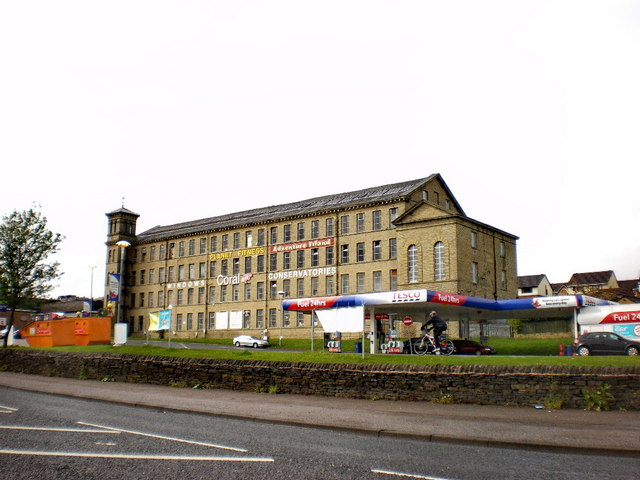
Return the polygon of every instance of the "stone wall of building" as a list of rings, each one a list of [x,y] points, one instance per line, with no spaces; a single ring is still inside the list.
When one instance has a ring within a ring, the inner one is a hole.
[[[586,408],[584,388],[593,389],[608,385],[613,398],[609,403],[612,409],[640,410],[640,367],[503,366],[470,365],[460,366],[430,365],[372,365],[253,361],[140,356],[132,355],[70,353],[33,350],[9,350],[0,351],[0,370],[50,376],[203,388],[378,399],[464,403],[491,405],[517,405],[524,406],[543,405],[559,399],[563,408]]]

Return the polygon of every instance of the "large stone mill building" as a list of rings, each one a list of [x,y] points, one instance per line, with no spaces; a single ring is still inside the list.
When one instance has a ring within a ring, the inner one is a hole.
[[[171,307],[175,336],[188,338],[232,337],[240,333],[259,335],[266,329],[281,328],[287,338],[309,338],[312,316],[301,312],[281,312],[282,299],[414,289],[427,289],[491,299],[515,298],[517,293],[516,236],[468,217],[438,173],[425,178],[342,193],[154,228],[137,234],[136,223],[139,215],[123,207],[107,214],[109,225],[107,240],[107,277],[124,267],[122,290],[122,320],[129,323],[129,333],[141,334],[147,330],[150,313]],[[116,245],[123,239],[131,244],[125,248]]]

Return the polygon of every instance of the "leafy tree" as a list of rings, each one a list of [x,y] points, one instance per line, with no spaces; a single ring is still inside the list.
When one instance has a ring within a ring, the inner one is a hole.
[[[8,330],[13,325],[15,310],[20,303],[42,295],[50,291],[52,287],[49,283],[60,276],[58,272],[59,262],[46,263],[48,256],[58,251],[59,244],[63,241],[62,235],[48,231],[46,218],[33,208],[21,212],[15,211],[7,216],[3,216],[3,222],[0,226],[0,294],[10,311]],[[7,347],[8,334],[3,341],[3,348]]]

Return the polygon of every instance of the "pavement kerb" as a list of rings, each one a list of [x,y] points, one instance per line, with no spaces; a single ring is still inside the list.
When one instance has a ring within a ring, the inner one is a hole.
[[[383,437],[409,438],[421,441],[467,445],[511,448],[554,452],[632,457],[640,458],[640,414],[633,413],[628,418],[630,425],[626,433],[636,437],[627,444],[614,447],[607,446],[602,440],[603,434],[599,427],[607,422],[592,422],[581,431],[583,444],[578,445],[556,438],[548,438],[544,441],[532,438],[515,438],[504,440],[505,423],[498,418],[494,424],[490,418],[485,423],[492,426],[492,435],[472,436],[465,427],[477,420],[467,413],[448,420],[459,425],[454,429],[465,433],[461,434],[445,435],[413,428],[383,428],[339,421],[330,423],[331,413],[337,410],[336,403],[350,403],[350,399],[315,397],[310,399],[314,405],[290,405],[282,401],[283,397],[296,397],[285,395],[277,395],[278,401],[274,403],[272,395],[233,391],[208,391],[221,393],[225,396],[260,396],[260,401],[266,400],[279,405],[277,415],[271,415],[266,410],[258,414],[232,412],[219,408],[216,402],[181,406],[175,401],[167,401],[166,396],[173,396],[178,400],[183,400],[194,393],[203,391],[153,385],[145,386],[138,384],[118,384],[119,388],[127,385],[128,395],[108,395],[108,389],[116,383],[39,376],[4,372],[0,372],[0,386],[16,389],[148,408],[158,408],[169,411],[197,413],[260,422],[355,432]],[[365,413],[382,422],[385,408],[389,405],[389,415],[393,415],[398,406],[408,402],[391,402],[387,404],[376,402],[375,407]],[[313,419],[313,415],[302,416],[303,420],[295,418],[295,408],[321,411],[315,415],[321,417],[322,422]],[[508,423],[514,428],[533,428],[530,419],[520,424],[518,418],[508,418]],[[153,396],[161,388],[164,396],[162,400],[153,401]],[[415,421],[407,425],[414,427],[427,423]],[[433,405],[433,410],[437,414],[440,410],[438,405]],[[543,437],[548,434],[548,426],[543,426],[547,430],[540,433]],[[593,445],[584,443],[585,439],[593,439]],[[503,407],[510,414],[515,410]],[[525,410],[519,410],[524,414],[532,415]],[[151,398],[143,398],[151,392]],[[473,410],[477,406],[467,406]],[[446,409],[449,414],[454,410]],[[290,407],[292,412],[285,412]]]

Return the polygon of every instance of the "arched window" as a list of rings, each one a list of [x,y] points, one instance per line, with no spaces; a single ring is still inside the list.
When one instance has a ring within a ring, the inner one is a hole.
[[[446,279],[445,260],[445,247],[443,242],[437,242],[434,246],[433,256],[434,260],[434,281],[442,281]]]
[[[416,245],[411,245],[408,249],[408,259],[407,263],[408,267],[408,283],[417,283],[419,280],[419,276],[418,274],[419,270],[418,253],[418,249]]]

